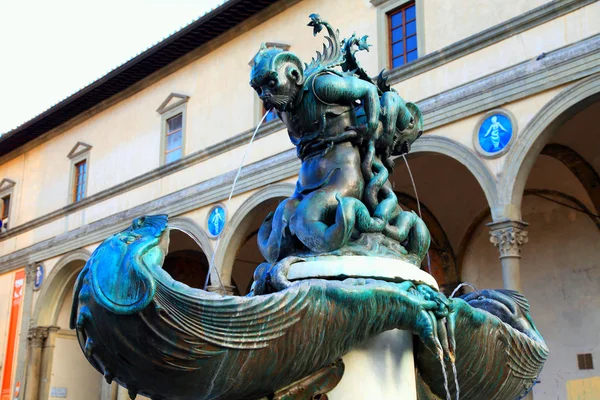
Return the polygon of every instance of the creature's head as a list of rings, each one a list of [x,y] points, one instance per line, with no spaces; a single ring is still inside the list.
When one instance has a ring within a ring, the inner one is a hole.
[[[254,59],[254,64],[251,73],[251,77],[250,84],[257,93],[267,109],[275,108],[279,111],[285,111],[291,108],[304,82],[304,78],[302,66],[300,59],[293,53],[276,48],[269,48],[263,43],[259,51]]]
[[[484,310],[496,316],[503,322],[523,333],[535,340],[543,341],[532,320],[529,313],[530,309],[529,304],[523,295],[516,291],[500,289],[496,290],[486,289],[461,296],[461,298],[473,307]]]
[[[167,227],[168,215],[147,215],[141,216],[133,220],[130,227],[116,235],[117,238],[129,247],[128,252],[137,254],[137,256],[143,257],[148,262],[158,262],[162,266],[162,261],[167,253],[169,242],[169,236]]]
[[[398,129],[403,129],[394,136],[394,142],[392,146],[392,154],[397,155],[408,154],[412,145],[423,133],[423,120],[421,110],[413,103],[407,102],[406,105],[407,114],[406,123],[401,126],[398,126]]]

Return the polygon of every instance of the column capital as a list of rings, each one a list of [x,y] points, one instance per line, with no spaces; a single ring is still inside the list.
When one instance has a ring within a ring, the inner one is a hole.
[[[25,269],[26,277],[26,284],[31,284],[35,281],[36,273],[36,263],[31,263],[26,265]]]
[[[507,257],[521,257],[521,248],[523,244],[527,243],[528,239],[528,232],[524,229],[529,225],[526,222],[514,220],[503,220],[501,221],[497,221],[487,224],[490,228],[490,240],[493,245],[499,249],[501,259]]]
[[[49,331],[47,327],[43,327],[37,326],[39,327],[33,327],[29,329],[28,334],[28,340],[31,346],[37,347],[41,347],[43,343],[48,336]]]

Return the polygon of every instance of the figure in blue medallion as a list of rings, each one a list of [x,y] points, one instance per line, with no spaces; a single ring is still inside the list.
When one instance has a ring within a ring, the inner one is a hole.
[[[222,231],[224,227],[225,223],[225,210],[220,206],[216,206],[211,212],[208,219],[208,229],[211,235],[218,236]]]
[[[506,148],[512,137],[512,125],[510,120],[507,116],[498,113],[490,116],[484,120],[479,129],[479,137],[478,135],[479,144],[483,150],[489,153],[497,153]]]

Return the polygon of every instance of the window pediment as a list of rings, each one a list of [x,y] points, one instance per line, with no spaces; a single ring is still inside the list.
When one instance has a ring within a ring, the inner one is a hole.
[[[171,93],[161,104],[156,111],[160,114],[162,114],[179,106],[187,102],[190,97],[186,95],[175,93]]]
[[[5,178],[0,181],[0,192],[2,192],[11,188],[15,186],[16,182],[12,180],[7,178]]]
[[[92,148],[92,146],[83,142],[77,142],[73,148],[70,151],[67,156],[70,160],[71,159],[75,158],[88,151]]]

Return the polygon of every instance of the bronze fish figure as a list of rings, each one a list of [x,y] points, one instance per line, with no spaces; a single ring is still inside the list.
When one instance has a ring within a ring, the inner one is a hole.
[[[438,341],[438,320],[444,315],[455,318],[457,329],[456,356],[458,368],[478,357],[496,352],[506,353],[502,343],[465,350],[464,334],[486,340],[480,333],[482,325],[496,327],[503,323],[490,312],[470,307],[462,300],[449,300],[434,290],[408,281],[397,283],[371,279],[347,279],[343,281],[312,279],[290,282],[285,277],[286,264],[296,260],[290,259],[268,270],[258,268],[256,276],[267,273],[272,285],[281,289],[273,293],[243,297],[221,295],[189,287],[172,279],[161,267],[168,248],[168,228],[166,215],[138,217],[131,227],[109,238],[96,249],[77,279],[71,317],[71,328],[76,329],[79,342],[90,363],[110,381],[114,379],[128,389],[132,399],[138,393],[155,399],[258,399],[264,397],[280,399],[306,399],[329,390],[341,379],[343,367],[338,360],[350,350],[369,338],[394,328],[412,331],[422,340],[416,355],[422,379],[436,394],[439,371],[430,370],[430,359],[440,361],[445,341]],[[285,395],[285,388],[304,379],[305,392]],[[440,300],[458,311],[445,315]],[[506,379],[524,380],[521,376],[506,375]],[[511,343],[522,344],[518,335]],[[516,337],[507,332],[507,339]],[[539,358],[531,362],[538,366]]]

